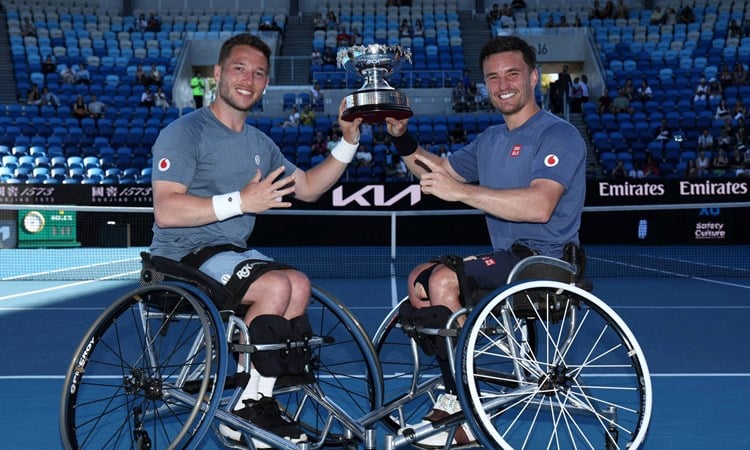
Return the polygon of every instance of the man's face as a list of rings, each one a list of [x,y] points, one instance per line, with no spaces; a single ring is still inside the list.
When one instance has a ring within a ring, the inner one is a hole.
[[[265,56],[260,50],[244,45],[238,45],[232,49],[229,56],[223,64],[214,66],[214,76],[217,81],[219,99],[231,107],[242,112],[249,111],[252,107],[261,97],[269,82],[267,61]]]
[[[521,53],[516,51],[511,51],[491,55],[483,62],[483,70],[490,102],[504,115],[511,115],[520,111],[529,103],[534,101],[534,89],[538,81],[538,76],[536,71],[531,72],[525,62]]]

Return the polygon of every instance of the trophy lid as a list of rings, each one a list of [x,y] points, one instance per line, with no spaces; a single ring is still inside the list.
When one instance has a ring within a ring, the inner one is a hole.
[[[343,48],[337,52],[337,66],[342,67],[351,72],[363,74],[375,68],[383,70],[390,74],[399,70],[405,60],[411,63],[411,52],[409,48],[403,48],[397,45],[390,46],[381,44],[371,44],[369,45],[358,45],[347,48]]]

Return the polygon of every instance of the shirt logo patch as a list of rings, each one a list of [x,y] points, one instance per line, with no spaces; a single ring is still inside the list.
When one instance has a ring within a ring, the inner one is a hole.
[[[545,166],[550,167],[554,167],[559,163],[559,159],[556,155],[552,154],[546,156],[544,162]]]
[[[162,172],[164,172],[168,170],[171,166],[171,162],[167,158],[163,158],[159,161],[158,166],[158,170]]]
[[[496,261],[491,257],[483,257],[482,260],[486,267],[487,266],[492,266],[496,264]]]
[[[511,156],[514,157],[515,157],[519,156],[523,145],[517,144],[515,145],[514,145],[511,152]]]

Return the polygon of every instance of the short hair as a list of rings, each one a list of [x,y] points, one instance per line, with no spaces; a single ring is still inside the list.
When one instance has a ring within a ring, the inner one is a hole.
[[[242,33],[231,37],[223,43],[219,53],[218,64],[221,65],[227,60],[231,51],[235,46],[242,45],[248,46],[256,49],[262,52],[266,58],[268,64],[270,68],[271,48],[260,37],[247,33]]]
[[[514,36],[497,36],[485,44],[480,53],[479,62],[481,68],[486,59],[495,54],[507,52],[517,51],[521,53],[524,61],[532,72],[536,67],[536,52],[533,47],[520,37]]]

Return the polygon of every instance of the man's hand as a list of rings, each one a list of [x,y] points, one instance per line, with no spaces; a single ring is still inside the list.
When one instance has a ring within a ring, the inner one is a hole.
[[[467,184],[458,181],[454,178],[439,164],[420,154],[415,154],[415,163],[422,166],[427,170],[420,177],[420,184],[421,190],[425,193],[433,195],[443,200],[450,201],[464,201],[467,196]]]
[[[343,137],[347,143],[355,145],[359,143],[360,135],[359,127],[363,120],[362,118],[357,118],[352,121],[346,121],[342,119],[342,115],[346,108],[346,103],[343,98],[339,106],[338,122],[341,129]]]
[[[386,125],[386,129],[389,134],[394,137],[399,137],[406,133],[409,119],[398,120],[394,118],[390,117],[385,118]]]
[[[291,207],[291,202],[286,202],[281,199],[286,195],[295,193],[294,176],[289,176],[276,180],[283,172],[285,168],[281,166],[268,174],[265,179],[261,179],[260,169],[246,186],[240,192],[241,204],[243,213],[259,213],[272,208],[286,208]]]

